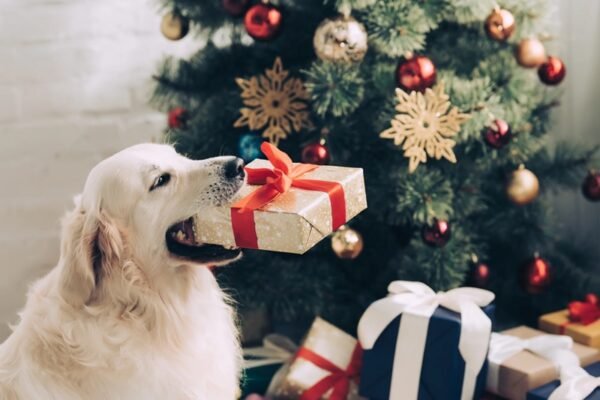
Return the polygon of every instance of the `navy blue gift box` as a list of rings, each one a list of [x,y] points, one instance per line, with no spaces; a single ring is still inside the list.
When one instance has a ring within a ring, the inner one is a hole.
[[[418,400],[447,400],[460,399],[465,367],[465,363],[458,349],[461,329],[461,316],[457,313],[440,306],[436,310],[430,318],[420,379]],[[360,380],[360,395],[373,400],[388,400],[390,391],[396,343],[402,316],[402,314],[389,324],[378,338],[372,349],[364,351],[362,368]],[[478,376],[475,394],[476,400],[481,396],[485,388],[488,367],[486,361]],[[490,304],[482,309],[493,322],[495,306]],[[391,399],[395,400],[413,400],[411,399]]]
[[[551,394],[560,386],[560,380],[556,380],[549,383],[539,387],[535,389],[530,390],[527,394],[527,400],[544,400],[548,399]],[[596,377],[600,377],[600,362],[598,362],[588,366],[584,368],[589,374]],[[600,388],[596,388],[585,400],[600,400]]]

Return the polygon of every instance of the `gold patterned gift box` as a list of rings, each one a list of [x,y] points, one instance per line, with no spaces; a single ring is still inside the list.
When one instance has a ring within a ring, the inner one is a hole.
[[[287,155],[265,142],[261,148],[272,161],[256,159],[246,167],[249,183],[243,187],[228,206],[204,208],[195,218],[196,235],[201,242],[229,247],[256,248],[264,250],[302,254],[367,207],[363,169],[332,166],[310,166],[306,164],[293,164]],[[264,204],[257,208],[248,210],[235,205],[244,203],[256,206],[256,198],[264,200]],[[262,180],[262,184],[251,184]]]
[[[333,399],[359,400],[364,399],[358,395],[358,379],[362,357],[362,350],[356,339],[323,319],[317,317],[311,327],[298,351],[294,360],[277,386],[270,390],[269,395],[276,400],[287,400],[308,399],[312,400]]]

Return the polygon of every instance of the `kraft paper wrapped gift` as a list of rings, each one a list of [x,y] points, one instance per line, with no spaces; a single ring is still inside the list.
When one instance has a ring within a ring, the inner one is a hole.
[[[570,303],[568,309],[546,314],[540,317],[538,326],[542,330],[551,333],[567,335],[571,337],[577,342],[595,348],[600,349],[600,309],[596,296],[588,294],[585,301],[574,301]]]
[[[513,400],[525,400],[528,390],[542,385],[558,378],[558,364],[565,358],[563,352],[573,353],[581,365],[588,365],[600,359],[600,353],[595,349],[574,343],[570,337],[555,335],[547,335],[543,332],[528,327],[522,326],[493,335],[490,346],[488,379],[486,390],[499,396]],[[519,341],[514,341],[510,338],[523,339]]]
[[[313,400],[330,399],[359,400],[363,399],[358,395],[358,384],[357,384],[362,356],[362,351],[356,339],[333,325],[320,318],[316,318],[298,351],[294,360],[286,371],[280,383],[274,388],[270,388],[268,393],[274,400],[295,400],[300,399]]]
[[[360,394],[372,400],[464,400],[479,399],[485,386],[487,367],[486,359],[492,326],[494,306],[489,304],[495,299],[492,292],[475,288],[460,288],[437,293],[421,282],[395,281],[388,286],[389,296],[371,304],[361,318],[358,328],[358,338],[364,350],[360,384]]]
[[[204,243],[300,254],[305,252],[367,207],[363,169],[332,166],[319,166],[304,164],[293,164],[287,155],[268,143],[263,143],[261,148],[270,160],[255,160],[246,167],[249,184],[243,187],[229,206],[204,208],[202,212],[195,217],[195,228],[197,237]]]
[[[536,389],[531,390],[527,395],[527,400],[600,400],[600,363],[595,363],[585,368],[566,368],[561,371],[561,379],[553,381]]]

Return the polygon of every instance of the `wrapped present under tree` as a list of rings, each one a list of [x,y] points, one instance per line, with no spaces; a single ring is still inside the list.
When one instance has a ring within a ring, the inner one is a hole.
[[[440,399],[451,400],[479,398],[484,389],[487,370],[486,358],[492,326],[494,307],[490,304],[494,298],[493,292],[475,288],[459,288],[437,294],[421,282],[396,281],[389,285],[389,296],[372,304],[363,315],[358,326],[359,339],[365,351],[361,373],[360,394],[372,400],[393,400],[402,399],[411,400]]]

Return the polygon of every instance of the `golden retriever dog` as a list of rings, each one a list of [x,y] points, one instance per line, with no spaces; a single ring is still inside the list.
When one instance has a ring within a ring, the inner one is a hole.
[[[178,154],[170,145],[141,144],[126,149],[101,162],[90,172],[81,195],[75,201],[75,209],[64,217],[60,258],[56,267],[29,289],[27,304],[13,333],[0,347],[0,400],[188,400],[235,400],[239,384],[240,353],[233,311],[215,279],[209,267],[225,264],[240,257],[240,250],[196,243],[191,216],[202,211],[203,206],[220,205],[229,201],[244,183],[243,162],[235,157],[219,157],[196,162]]]

